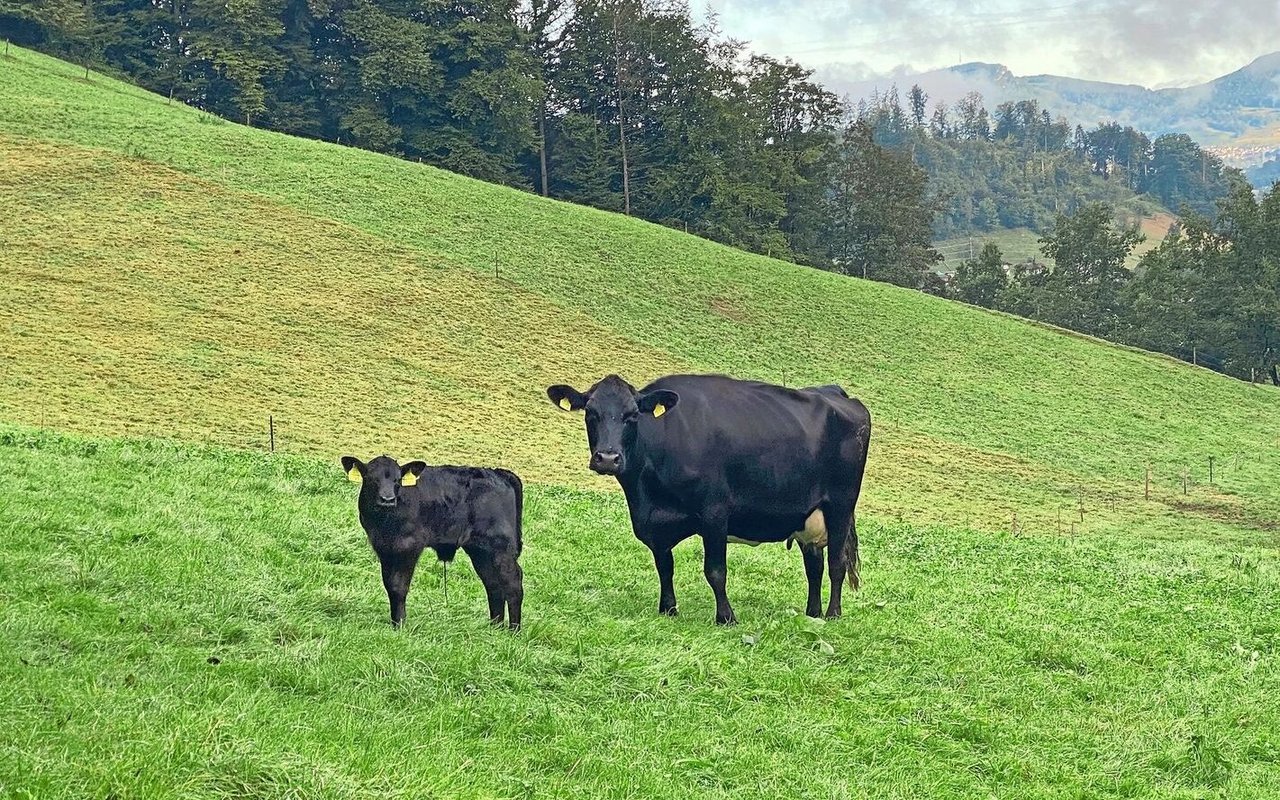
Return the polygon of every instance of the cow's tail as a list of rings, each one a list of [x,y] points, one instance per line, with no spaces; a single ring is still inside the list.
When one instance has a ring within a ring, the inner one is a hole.
[[[503,469],[497,469],[498,474],[513,488],[516,504],[516,552],[518,556],[522,551],[523,498],[523,487],[521,479],[513,472]]]
[[[860,560],[856,527],[854,523],[853,515],[851,515],[849,532],[845,539],[844,552],[846,567],[846,576],[849,587],[856,592],[860,587]]]

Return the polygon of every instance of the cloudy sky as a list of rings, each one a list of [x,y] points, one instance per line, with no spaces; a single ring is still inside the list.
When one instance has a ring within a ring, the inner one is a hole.
[[[855,79],[899,72],[917,72],[969,61],[1002,63],[1020,75],[1046,73],[1156,87],[1197,83],[1234,70],[1265,53],[1280,50],[1280,0],[1211,0],[1184,2],[1142,0],[864,0],[691,0],[692,7],[716,11],[724,34],[752,42],[752,50],[779,57],[788,56],[809,67]]]

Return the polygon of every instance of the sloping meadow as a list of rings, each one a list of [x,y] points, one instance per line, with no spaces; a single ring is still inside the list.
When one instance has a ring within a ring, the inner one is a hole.
[[[1259,797],[1279,794],[1276,531],[1280,510],[1280,395],[1165,359],[909,292],[756,257],[638,221],[550,201],[373,154],[247,129],[17,48],[0,61],[0,595],[0,707],[18,735],[0,740],[0,793],[22,796],[742,796]],[[800,618],[805,582],[798,552],[775,547],[731,549],[729,586],[742,626],[715,629],[697,541],[676,550],[681,618],[660,620],[651,557],[631,536],[622,497],[587,471],[582,419],[551,407],[542,389],[617,372],[638,384],[670,371],[715,371],[797,385],[838,382],[869,404],[875,431],[859,521],[866,583],[836,623]],[[480,586],[464,561],[449,571],[447,603],[439,565],[424,563],[409,599],[409,625],[398,634],[385,626],[385,599],[336,457],[389,452],[402,458],[509,466],[527,479],[526,629],[516,637],[486,627]]]
[[[865,589],[847,599],[845,618],[823,624],[798,615],[805,593],[799,554],[779,548],[735,548],[729,585],[742,624],[716,628],[696,542],[677,550],[678,619],[658,617],[651,559],[627,531],[622,498],[551,486],[531,487],[526,508],[526,626],[516,635],[486,625],[481,586],[463,558],[449,570],[447,588],[438,563],[423,563],[410,596],[406,628],[391,630],[375,563],[354,519],[354,490],[328,462],[148,440],[89,439],[0,426],[0,603],[0,683],[8,733],[0,747],[0,791],[17,796],[279,797],[455,796],[1018,797],[1265,797],[1280,792],[1278,575],[1267,551],[1241,550],[1234,559],[1200,540],[1151,547],[1142,537],[1020,537],[870,520],[863,523]]]

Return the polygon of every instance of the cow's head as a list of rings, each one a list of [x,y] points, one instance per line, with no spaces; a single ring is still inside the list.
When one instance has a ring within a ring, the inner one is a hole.
[[[567,385],[555,385],[547,388],[547,394],[553,404],[566,411],[585,411],[585,419],[591,456],[589,466],[595,472],[606,475],[623,475],[630,466],[640,415],[647,414],[658,417],[675,407],[678,401],[677,393],[662,388],[639,393],[626,381],[615,375],[609,375],[583,393]]]
[[[397,507],[402,487],[416,485],[418,476],[425,470],[426,464],[420,461],[415,461],[400,465],[391,457],[384,455],[371,460],[368,465],[351,456],[343,456],[341,460],[342,466],[350,480],[362,484],[361,495],[367,495],[378,507],[389,509]]]

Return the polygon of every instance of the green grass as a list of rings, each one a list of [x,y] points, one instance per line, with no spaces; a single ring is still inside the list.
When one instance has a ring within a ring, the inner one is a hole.
[[[1014,537],[869,520],[863,524],[866,589],[846,604],[846,617],[811,629],[795,613],[803,601],[802,567],[796,550],[734,548],[730,584],[742,625],[717,629],[695,544],[678,550],[676,580],[683,616],[659,619],[648,551],[629,537],[621,498],[542,485],[528,493],[525,558],[528,624],[519,636],[487,628],[480,586],[463,559],[451,572],[445,606],[438,564],[423,565],[410,599],[406,629],[390,630],[374,561],[356,524],[353,490],[333,463],[141,440],[103,441],[0,428],[0,531],[6,554],[0,565],[0,683],[9,733],[0,747],[0,790],[16,796],[283,797],[449,796],[754,797],[1266,797],[1280,793],[1279,575],[1270,549],[1248,548],[1230,555],[1214,543],[1191,539],[1154,549],[1139,537]]]
[[[1219,492],[1203,487],[1201,518],[1280,513],[1270,477],[1280,473],[1280,396],[1197,369],[904,291],[752,256],[635,220],[542,199],[375,154],[243,128],[104,78],[83,81],[73,66],[18,50],[0,65],[0,206],[14,212],[0,234],[5,303],[17,308],[0,331],[3,374],[0,415],[13,421],[96,434],[132,433],[262,447],[273,414],[285,449],[333,456],[338,449],[505,463],[531,479],[587,486],[580,426],[547,404],[541,388],[555,382],[586,384],[613,370],[639,383],[673,369],[710,370],[799,384],[840,382],[868,403],[878,424],[865,507],[919,521],[1011,527],[1013,514],[1033,530],[1054,529],[1063,505],[1137,496],[1148,460],[1166,500],[1185,469],[1205,485],[1209,455],[1237,459]]]
[[[0,713],[20,735],[0,740],[0,794],[47,796],[628,796],[995,797],[1262,796],[1277,793],[1276,534],[1280,510],[1280,394],[1162,358],[910,292],[756,257],[627,218],[540,199],[383,156],[244,128],[17,48],[0,61],[0,297]],[[789,615],[804,599],[800,556],[775,547],[731,550],[730,589],[742,626],[717,630],[695,542],[676,551],[681,619],[658,620],[652,561],[630,534],[621,497],[587,472],[581,419],[556,411],[541,392],[551,382],[586,384],[613,370],[638,383],[672,370],[722,371],[797,385],[838,381],[866,401],[876,422],[861,512],[866,584],[841,621],[810,630]],[[526,631],[513,638],[483,625],[479,583],[460,565],[444,607],[435,564],[424,568],[410,602],[407,631],[386,629],[384,597],[335,458],[379,453],[512,467],[529,482]],[[280,453],[265,455],[270,414]]]

